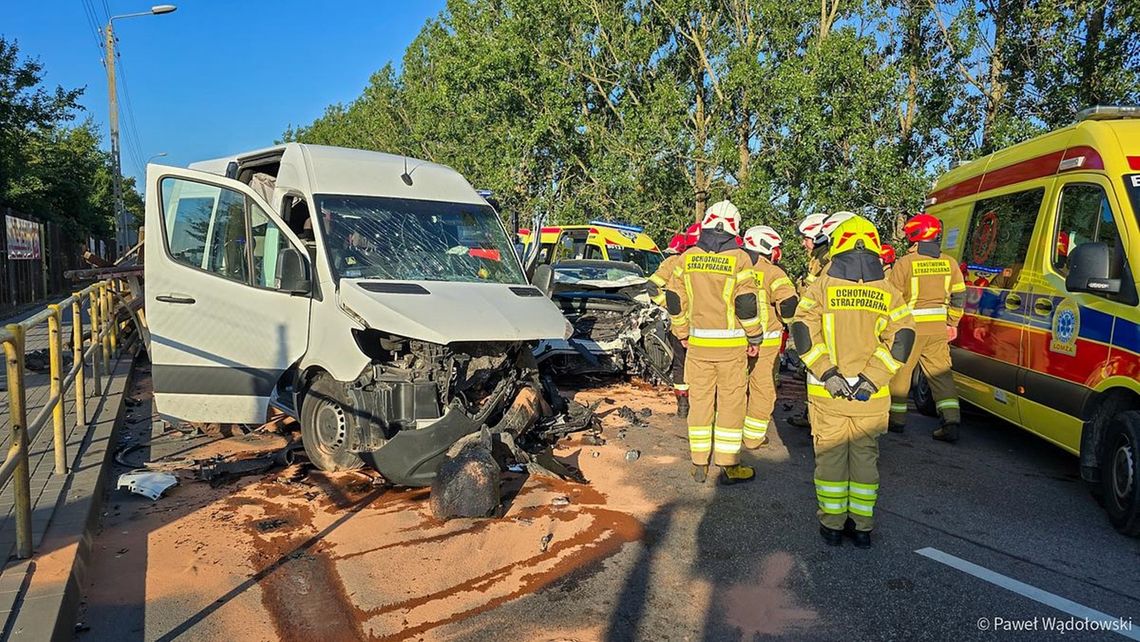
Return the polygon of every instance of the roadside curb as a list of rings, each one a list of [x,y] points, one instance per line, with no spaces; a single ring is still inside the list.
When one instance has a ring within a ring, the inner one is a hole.
[[[105,473],[111,461],[127,394],[134,379],[134,357],[123,355],[115,364],[106,394],[90,401],[89,414],[93,423],[82,448],[72,463],[72,472],[67,478],[65,490],[34,556],[14,563],[6,569],[0,582],[0,591],[20,590],[20,594],[3,634],[3,640],[74,640],[75,619],[87,580],[91,545],[103,506],[107,481]]]

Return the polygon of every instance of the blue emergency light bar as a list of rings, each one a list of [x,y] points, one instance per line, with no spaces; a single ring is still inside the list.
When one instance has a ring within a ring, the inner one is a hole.
[[[605,221],[596,220],[594,221],[590,221],[589,225],[601,226],[638,233],[642,233],[645,229],[643,227],[626,224],[617,223]]]

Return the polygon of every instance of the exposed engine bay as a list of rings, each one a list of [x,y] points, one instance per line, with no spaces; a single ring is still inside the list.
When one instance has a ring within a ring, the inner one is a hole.
[[[414,486],[431,485],[445,453],[464,437],[486,431],[493,441],[495,458],[502,466],[527,465],[558,466],[544,459],[542,464],[535,463],[535,456],[547,452],[558,436],[589,427],[593,415],[586,407],[562,399],[555,386],[540,375],[528,342],[474,342],[443,345],[399,337],[371,329],[354,331],[356,342],[373,363],[354,381],[346,386],[348,413],[353,416],[351,436],[347,436],[351,451],[393,483]],[[566,470],[552,470],[562,476],[573,475]]]
[[[618,375],[635,376],[654,383],[672,383],[669,371],[673,353],[668,337],[669,321],[666,311],[650,301],[647,279],[638,267],[628,263],[594,260],[563,261],[553,266],[554,280],[551,296],[573,327],[573,335],[567,340],[549,340],[540,342],[533,353],[541,370],[556,376],[571,375]]]

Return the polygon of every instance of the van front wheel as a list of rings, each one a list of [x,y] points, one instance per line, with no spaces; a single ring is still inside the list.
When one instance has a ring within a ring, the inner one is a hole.
[[[328,375],[318,374],[308,389],[302,401],[301,424],[302,441],[306,454],[312,463],[322,471],[331,472],[358,469],[364,464],[357,454],[350,450],[349,436],[353,433],[355,420],[347,394],[343,387]]]
[[[1120,413],[1108,426],[1102,445],[1100,468],[1105,509],[1113,526],[1121,533],[1131,536],[1140,536],[1140,410]]]

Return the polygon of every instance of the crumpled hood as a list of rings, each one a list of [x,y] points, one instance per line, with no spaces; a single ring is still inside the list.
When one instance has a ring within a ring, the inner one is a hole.
[[[548,298],[529,285],[510,285],[490,283],[382,281],[367,279],[341,279],[339,295],[340,302],[366,321],[369,327],[396,335],[439,344],[478,341],[526,341],[546,339],[562,339],[566,334],[567,322],[558,307]]]

